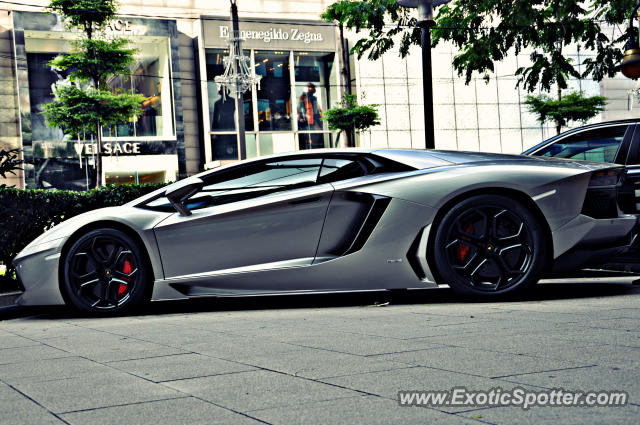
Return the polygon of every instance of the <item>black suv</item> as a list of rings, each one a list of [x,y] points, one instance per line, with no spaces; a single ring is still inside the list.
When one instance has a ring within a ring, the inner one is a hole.
[[[640,214],[640,118],[634,119],[606,122],[579,127],[550,138],[522,153],[526,155],[542,156],[614,163],[625,165],[627,173],[619,192],[619,204],[624,213],[633,214]],[[640,273],[640,238],[638,236],[627,251],[617,254],[601,267],[608,269]],[[636,233],[640,233],[640,226],[638,226]]]

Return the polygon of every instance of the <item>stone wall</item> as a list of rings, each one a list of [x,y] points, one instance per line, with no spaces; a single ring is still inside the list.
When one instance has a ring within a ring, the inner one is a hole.
[[[11,12],[4,10],[0,10],[0,149],[11,149],[20,147],[21,145],[18,111],[17,87],[15,73],[15,63],[13,57],[13,50],[12,19]],[[17,171],[15,176],[10,174],[4,179],[0,176],[0,184],[5,184],[19,187],[23,187],[22,171]]]

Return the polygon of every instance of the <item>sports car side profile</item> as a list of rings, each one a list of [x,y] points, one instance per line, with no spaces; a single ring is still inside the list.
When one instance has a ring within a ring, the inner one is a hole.
[[[562,269],[583,267],[586,263],[603,260],[630,244],[636,216],[620,214],[616,194],[624,174],[623,168],[607,164],[534,157],[441,151],[330,149],[268,156],[232,164],[182,180],[124,205],[96,210],[69,219],[32,241],[13,261],[24,289],[19,305],[66,304],[86,312],[107,313],[129,310],[146,301],[207,296],[232,296],[252,294],[375,290],[401,288],[426,288],[446,284],[461,294],[489,297],[524,290],[535,284],[543,274]]]

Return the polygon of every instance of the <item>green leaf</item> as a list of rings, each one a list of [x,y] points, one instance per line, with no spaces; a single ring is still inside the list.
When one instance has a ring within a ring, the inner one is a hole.
[[[575,121],[584,123],[597,115],[603,111],[607,101],[605,97],[599,96],[586,97],[582,91],[568,93],[560,100],[556,100],[544,95],[535,96],[529,95],[524,103],[528,106],[529,111],[537,115],[537,120],[542,124],[549,122],[553,122],[558,126],[565,126],[568,122]]]
[[[495,70],[495,63],[530,49],[532,65],[521,66],[516,73],[518,84],[530,93],[537,90],[550,91],[555,84],[565,89],[569,78],[591,78],[598,81],[616,74],[616,65],[620,62],[627,34],[610,40],[605,29],[616,25],[625,28],[637,0],[455,0],[439,7],[435,11],[435,26],[432,30],[432,47],[444,41],[454,44],[458,51],[453,60],[454,69],[469,83],[475,74],[487,79]],[[327,21],[335,22],[357,32],[359,37],[351,49],[360,58],[366,56],[374,61],[398,43],[401,57],[407,56],[410,45],[421,45],[420,30],[415,28],[415,12],[397,5],[396,0],[339,0],[329,6],[321,16]],[[565,47],[571,43],[594,51],[595,59],[586,54],[580,58],[581,63],[572,60]]]
[[[348,132],[359,132],[364,131],[375,125],[380,124],[378,114],[376,109],[377,105],[357,105],[357,95],[345,93],[343,100],[334,107],[325,112],[322,119],[327,122],[330,129]]]
[[[121,38],[115,38],[110,40],[92,39],[82,39],[74,41],[72,52],[58,56],[49,62],[49,65],[65,70],[70,69],[69,79],[73,81],[92,81],[96,87],[107,90],[106,80],[111,77],[130,73],[130,68],[134,63],[135,49],[127,49],[128,40]]]
[[[75,85],[57,86],[55,99],[50,103],[44,105],[43,110],[47,123],[51,127],[60,127],[68,134],[74,136],[84,133],[97,132],[98,123],[102,126],[116,125],[128,121],[142,112],[141,102],[145,100],[145,96],[131,92],[115,93],[104,90],[89,89],[83,90]]]

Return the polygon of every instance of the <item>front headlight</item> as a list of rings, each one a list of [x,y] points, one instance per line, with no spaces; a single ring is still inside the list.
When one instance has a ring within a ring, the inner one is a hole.
[[[59,247],[65,238],[57,238],[59,239],[50,240],[45,242],[37,243],[32,243],[26,247],[21,251],[20,256],[24,256],[34,254],[40,252],[51,250]]]

